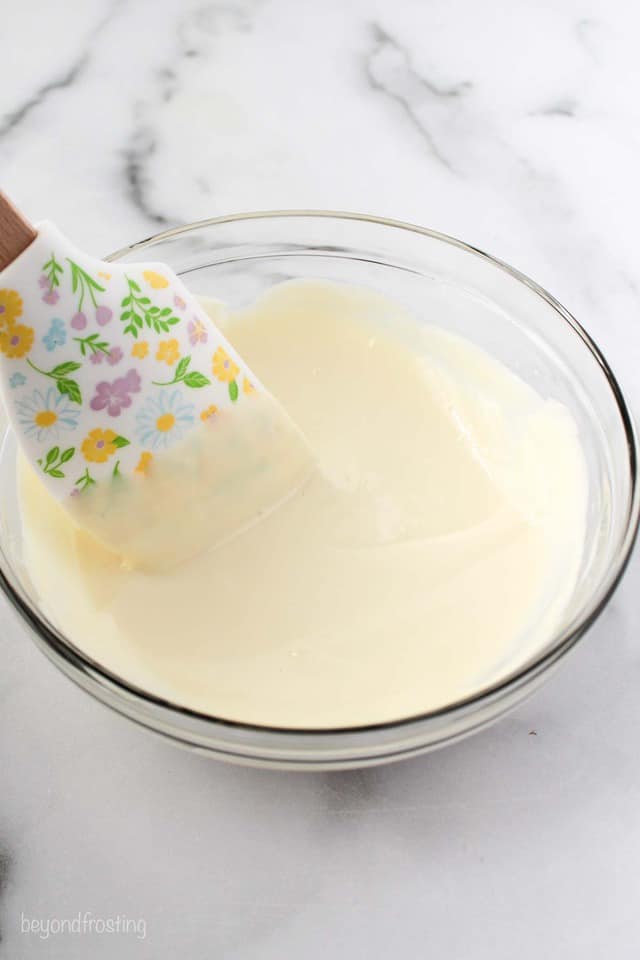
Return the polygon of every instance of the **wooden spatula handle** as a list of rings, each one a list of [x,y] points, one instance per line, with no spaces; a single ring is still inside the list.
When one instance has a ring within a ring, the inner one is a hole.
[[[10,264],[25,249],[31,244],[36,237],[36,232],[32,225],[25,219],[13,205],[5,194],[0,189],[0,271]]]

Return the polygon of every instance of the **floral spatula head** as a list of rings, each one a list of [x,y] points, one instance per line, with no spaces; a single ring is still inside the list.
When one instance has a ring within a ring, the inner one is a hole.
[[[7,411],[27,462],[75,520],[130,563],[162,568],[189,557],[252,521],[297,488],[309,472],[310,458],[301,434],[175,274],[163,263],[110,264],[82,253],[47,222],[31,227],[0,191],[0,380]]]

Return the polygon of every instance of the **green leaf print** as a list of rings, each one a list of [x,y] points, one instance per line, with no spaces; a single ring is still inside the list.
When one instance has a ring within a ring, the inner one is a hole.
[[[40,458],[37,462],[41,466],[43,473],[57,479],[65,478],[64,472],[60,469],[61,465],[70,461],[75,454],[75,447],[68,448],[61,453],[58,446],[54,446],[47,452],[44,462]]]
[[[204,375],[196,371],[192,371],[185,376],[183,381],[186,386],[192,388],[200,388],[209,385],[211,381]]]
[[[186,372],[190,364],[191,360],[191,356],[186,356],[181,359],[176,367],[175,376],[176,381],[183,379]]]
[[[56,366],[50,371],[46,371],[38,367],[27,357],[27,363],[34,370],[40,374],[54,380],[57,384],[58,390],[62,395],[67,395],[71,401],[80,404],[82,403],[82,397],[80,388],[77,382],[67,376],[80,368],[82,364],[75,361],[67,361]]]
[[[81,312],[85,296],[88,294],[93,303],[94,307],[99,307],[95,295],[95,291],[104,292],[105,288],[101,285],[82,268],[75,262],[68,258],[66,258],[71,268],[72,290],[73,294],[79,291],[78,311]]]
[[[139,330],[145,326],[157,333],[167,333],[172,326],[179,322],[179,318],[173,315],[171,308],[162,308],[154,305],[149,297],[140,295],[140,286],[133,280],[125,275],[128,288],[128,295],[123,298],[121,305],[124,309],[121,313],[120,318],[121,322],[125,323],[124,332],[128,333],[137,338]]]
[[[105,288],[101,285],[82,268],[75,262],[68,258],[66,258],[71,268],[72,290],[73,294],[79,291],[78,311],[81,312],[85,296],[88,294],[93,303],[94,307],[99,307],[95,295],[95,291],[104,292]]]
[[[73,337],[74,342],[79,342],[81,354],[84,357],[88,351],[92,355],[99,353],[103,353],[109,356],[110,350],[110,346],[108,342],[99,340],[99,334],[95,333],[85,337]]]
[[[73,361],[67,361],[55,367],[50,371],[50,375],[54,377],[65,377],[69,374],[72,373],[81,368],[81,363]]]
[[[50,292],[56,287],[60,286],[60,276],[64,271],[63,266],[57,261],[53,252],[52,251],[51,257],[43,266],[43,271],[45,274],[49,283],[49,288]]]
[[[185,386],[191,388],[199,388],[210,384],[212,382],[203,374],[196,371],[187,372],[191,362],[191,356],[184,356],[178,363],[176,367],[173,380],[165,382],[153,381],[153,384],[159,386],[168,386],[183,382]]]
[[[79,479],[75,481],[75,486],[77,487],[82,491],[88,489],[91,485],[95,485],[96,481],[92,478],[89,472],[88,468],[86,468],[84,473]]]
[[[82,404],[82,398],[80,388],[76,381],[70,379],[60,378],[56,380],[59,393],[68,396],[71,402]]]

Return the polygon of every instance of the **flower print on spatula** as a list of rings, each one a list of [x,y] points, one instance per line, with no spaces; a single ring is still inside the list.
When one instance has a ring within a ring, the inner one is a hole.
[[[71,272],[72,292],[78,296],[77,310],[71,320],[72,327],[76,330],[85,330],[88,320],[86,312],[89,301],[94,310],[95,320],[102,327],[111,321],[113,314],[111,308],[103,304],[98,303],[97,294],[105,292],[105,288],[89,273],[73,260],[67,258]]]
[[[38,443],[45,443],[60,440],[62,434],[75,430],[78,424],[79,408],[53,386],[44,391],[36,388],[30,396],[17,401],[15,405],[20,424],[26,435],[35,437]]]
[[[195,421],[196,410],[194,405],[185,401],[180,390],[174,389],[173,391],[161,392],[146,399],[136,418],[136,435],[141,445],[155,450],[168,448],[182,438]]]
[[[40,225],[27,258],[20,257],[3,272],[0,288],[0,372],[9,409],[29,461],[40,470],[54,496],[61,500],[70,495],[87,503],[86,491],[105,482],[104,497],[121,496],[126,484],[110,485],[114,478],[136,477],[132,490],[139,490],[142,476],[151,481],[165,473],[161,458],[193,428],[199,430],[207,423],[207,435],[194,435],[193,445],[214,443],[221,415],[246,399],[249,370],[221,332],[175,274],[162,264],[132,263],[105,264],[76,249],[49,224]],[[159,458],[154,466],[139,470],[142,454]],[[96,493],[95,504],[102,503],[102,493]],[[73,447],[73,460],[63,459]]]
[[[61,277],[64,272],[64,267],[56,258],[52,251],[50,259],[43,266],[43,272],[39,279],[39,286],[43,291],[42,300],[49,305],[54,305],[58,302],[60,295],[57,289],[60,285],[60,281]]]
[[[90,402],[91,409],[95,411],[105,411],[110,417],[117,417],[132,404],[132,394],[139,393],[141,388],[141,379],[136,370],[132,369],[124,376],[117,378],[111,382],[101,381],[96,386],[95,393]]]
[[[10,359],[20,359],[27,356],[30,352],[33,346],[35,337],[33,328],[21,323],[15,323],[0,332],[0,351]]]
[[[12,325],[22,316],[23,310],[23,300],[17,291],[9,289],[0,289],[0,330]]]
[[[52,352],[58,348],[65,345],[67,337],[64,321],[60,317],[56,317],[51,320],[49,330],[42,338],[43,343],[48,351]]]

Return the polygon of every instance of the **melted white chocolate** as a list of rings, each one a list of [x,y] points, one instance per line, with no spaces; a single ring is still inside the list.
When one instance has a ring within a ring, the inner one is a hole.
[[[406,316],[392,302],[365,290],[302,280],[275,287],[251,308],[227,319],[225,334],[302,430],[321,467],[297,491],[273,511],[205,553],[164,572],[133,571],[72,523],[28,467],[21,476],[27,563],[45,612],[73,643],[106,668],[135,685],[178,704],[219,717],[260,724],[296,727],[332,727],[375,723],[429,711],[469,695],[508,672],[545,645],[560,624],[577,575],[584,542],[586,472],[573,421],[563,406],[543,399],[501,365],[468,342]],[[173,537],[182,543],[181,511],[175,511]]]
[[[127,477],[117,476],[107,483],[101,483],[69,501],[70,512],[77,525],[86,530],[106,547],[119,553],[125,566],[156,571],[168,570],[226,539],[262,517],[299,489],[316,467],[303,436],[277,401],[268,393],[255,391],[233,409],[220,411],[189,431],[186,437],[168,451],[154,458],[144,472]]]

